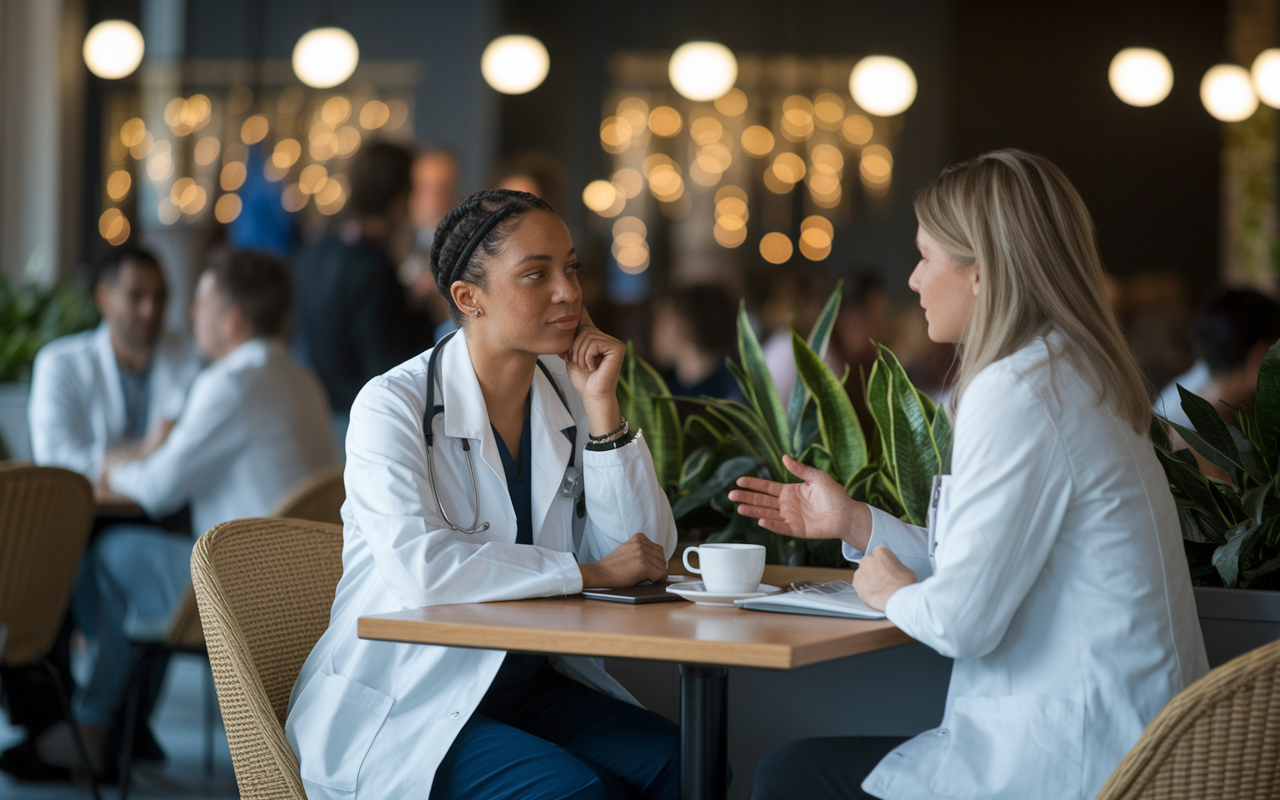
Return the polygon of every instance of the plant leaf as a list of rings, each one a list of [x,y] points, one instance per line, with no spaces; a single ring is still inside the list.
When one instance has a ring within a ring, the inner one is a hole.
[[[840,280],[825,305],[809,336],[808,345],[821,359],[825,358],[835,320],[838,315],[841,302],[843,280]],[[793,383],[789,405],[788,422],[793,433],[801,421],[807,392],[807,388],[797,375],[797,379]],[[800,452],[805,448],[794,445],[794,452]]]
[[[1264,358],[1258,374],[1254,414],[1260,438],[1264,445],[1263,455],[1272,472],[1280,472],[1280,341],[1269,348]]]
[[[1156,454],[1165,472],[1166,478],[1175,492],[1175,496],[1180,493],[1190,503],[1217,518],[1218,523],[1212,527],[1214,533],[1220,535],[1229,525],[1225,524],[1214,498],[1210,483],[1194,464],[1189,465],[1182,459],[1166,452],[1157,450]],[[1184,450],[1177,452],[1188,453]]]
[[[1173,448],[1172,441],[1169,435],[1165,420],[1158,415],[1153,414],[1150,422],[1149,431],[1150,437],[1154,446],[1167,452],[1172,452]]]
[[[759,460],[749,456],[743,456],[728,459],[718,465],[715,470],[707,480],[682,497],[674,504],[672,511],[675,518],[680,519],[690,512],[711,502],[712,498],[727,493],[733,486],[738,478],[752,473],[759,468]]]
[[[624,366],[629,368],[628,385],[631,395],[632,428],[644,430],[644,437],[652,457],[660,486],[670,494],[678,491],[682,463],[683,435],[674,401],[665,382],[657,371],[635,353],[629,342],[624,357]]]
[[[1222,579],[1225,586],[1230,587],[1236,586],[1238,581],[1240,553],[1250,536],[1257,528],[1251,520],[1237,526],[1228,532],[1226,543],[1215,549],[1212,558],[1212,562]]]
[[[780,450],[772,440],[755,411],[734,401],[706,399],[700,400],[686,399],[686,402],[702,404],[711,416],[726,426],[732,436],[736,437],[753,450],[755,455],[765,462],[773,480],[784,482],[794,481],[794,476],[783,468]]]
[[[880,357],[892,372],[891,391],[892,435],[894,443],[894,471],[900,496],[913,524],[922,526],[926,523],[932,477],[942,472],[942,456],[933,438],[933,432],[917,393],[893,353],[887,347],[882,347]]]
[[[751,386],[748,377],[740,366],[730,358],[726,358],[726,366],[733,377],[744,399],[749,403],[753,403]]]
[[[1231,436],[1237,451],[1242,469],[1256,482],[1261,485],[1270,482],[1271,476],[1264,460],[1247,436],[1237,427],[1228,425],[1228,431]]]
[[[684,424],[684,434],[699,445],[714,449],[718,448],[725,440],[725,436],[708,421],[699,415],[691,414],[686,417]]]
[[[738,346],[743,368],[751,390],[749,396],[764,424],[765,429],[775,441],[781,451],[793,456],[791,449],[791,439],[786,412],[765,360],[762,349],[751,325],[744,302],[740,305],[737,325],[738,331]]]
[[[817,406],[819,428],[824,446],[834,462],[836,480],[843,485],[867,464],[867,451],[865,438],[850,399],[831,371],[797,334],[792,332],[792,342],[798,375],[810,392]]]
[[[1227,424],[1207,400],[1189,392],[1179,386],[1182,408],[1189,418],[1194,430],[1172,422],[1170,424],[1189,446],[1207,460],[1218,466],[1231,475],[1234,483],[1239,483],[1239,472],[1243,470],[1235,444],[1228,430]]]

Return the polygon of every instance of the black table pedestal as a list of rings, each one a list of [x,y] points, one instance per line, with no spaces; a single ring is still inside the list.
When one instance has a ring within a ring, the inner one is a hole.
[[[681,664],[681,773],[680,794],[681,800],[724,800],[727,794],[728,774],[727,729],[727,667]]]

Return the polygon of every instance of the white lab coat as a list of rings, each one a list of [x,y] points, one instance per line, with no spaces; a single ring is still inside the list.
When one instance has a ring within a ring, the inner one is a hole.
[[[105,322],[96,329],[56,339],[41,349],[35,359],[28,412],[34,460],[40,465],[68,468],[96,481],[100,475],[105,451],[128,444],[126,412],[118,365]],[[198,355],[181,336],[164,333],[155,347],[149,380],[149,428],[160,419],[177,419],[187,394],[201,366]]]
[[[476,510],[461,438],[471,440],[480,499],[479,519],[491,523],[489,530],[468,535],[450,529],[441,517],[428,479],[423,429],[429,350],[368,383],[354,402],[346,444],[343,574],[334,599],[329,627],[307,659],[292,692],[285,733],[299,761],[306,792],[312,798],[428,797],[437,766],[489,687],[504,658],[504,651],[368,641],[356,637],[359,616],[438,605],[569,595],[582,591],[578,562],[594,562],[640,531],[672,554],[677,540],[673,517],[642,436],[614,451],[583,451],[590,425],[559,357],[543,357],[570,404],[567,411],[541,370],[534,371],[531,399],[533,545],[516,545],[516,520],[484,400],[467,349],[465,332],[459,332],[440,355],[441,380],[436,397],[445,410],[434,418],[436,481],[451,519],[469,526]],[[557,670],[606,694],[635,702],[604,670],[599,659],[550,656]],[[559,491],[571,451],[564,429],[577,425],[577,463],[583,472],[587,511],[579,542],[573,540],[574,501]]]
[[[293,362],[283,340],[258,338],[247,341],[201,372],[192,386],[189,399],[165,443],[144,460],[128,462],[115,467],[110,474],[111,488],[137,501],[152,516],[163,516],[190,502],[194,533],[199,535],[214,525],[236,518],[267,516],[285,493],[303,479],[338,462],[327,399],[318,381],[308,370]]]
[[[1092,388],[1065,359],[1057,359],[1051,379],[1044,338],[985,369],[968,387],[957,414],[952,475],[943,481],[932,535],[875,509],[869,548],[885,545],[922,579],[895,592],[886,605],[887,617],[909,635],[955,660],[942,725],[907,741],[884,758],[863,784],[864,791],[889,800],[942,797],[1038,800],[1092,798],[1164,704],[1208,670],[1174,501],[1149,439],[1098,401]],[[861,555],[846,546],[846,555],[855,560]]]

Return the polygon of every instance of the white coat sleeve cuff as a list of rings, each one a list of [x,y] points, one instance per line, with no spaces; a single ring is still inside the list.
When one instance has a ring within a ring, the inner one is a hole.
[[[904,522],[883,510],[869,506],[872,518],[872,530],[868,542],[866,553],[879,546],[887,547],[903,564],[913,571],[918,580],[923,580],[933,574],[933,568],[928,556],[928,530]],[[856,559],[850,558],[849,551],[856,553],[851,547],[844,554],[849,560],[860,560],[862,554]]]
[[[557,552],[557,562],[563,583],[563,595],[568,596],[579,594],[583,591],[582,575],[577,561],[571,552]]]
[[[918,627],[915,623],[915,610],[921,598],[922,583],[915,583],[901,588],[894,592],[886,603],[884,610],[888,619],[904,632],[916,639],[920,639]]]

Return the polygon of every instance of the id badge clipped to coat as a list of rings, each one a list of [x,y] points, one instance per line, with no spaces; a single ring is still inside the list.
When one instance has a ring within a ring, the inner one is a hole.
[[[929,504],[927,514],[927,553],[931,566],[935,566],[935,553],[937,546],[937,533],[938,517],[944,483],[946,476],[942,475],[935,475],[932,479]]]

